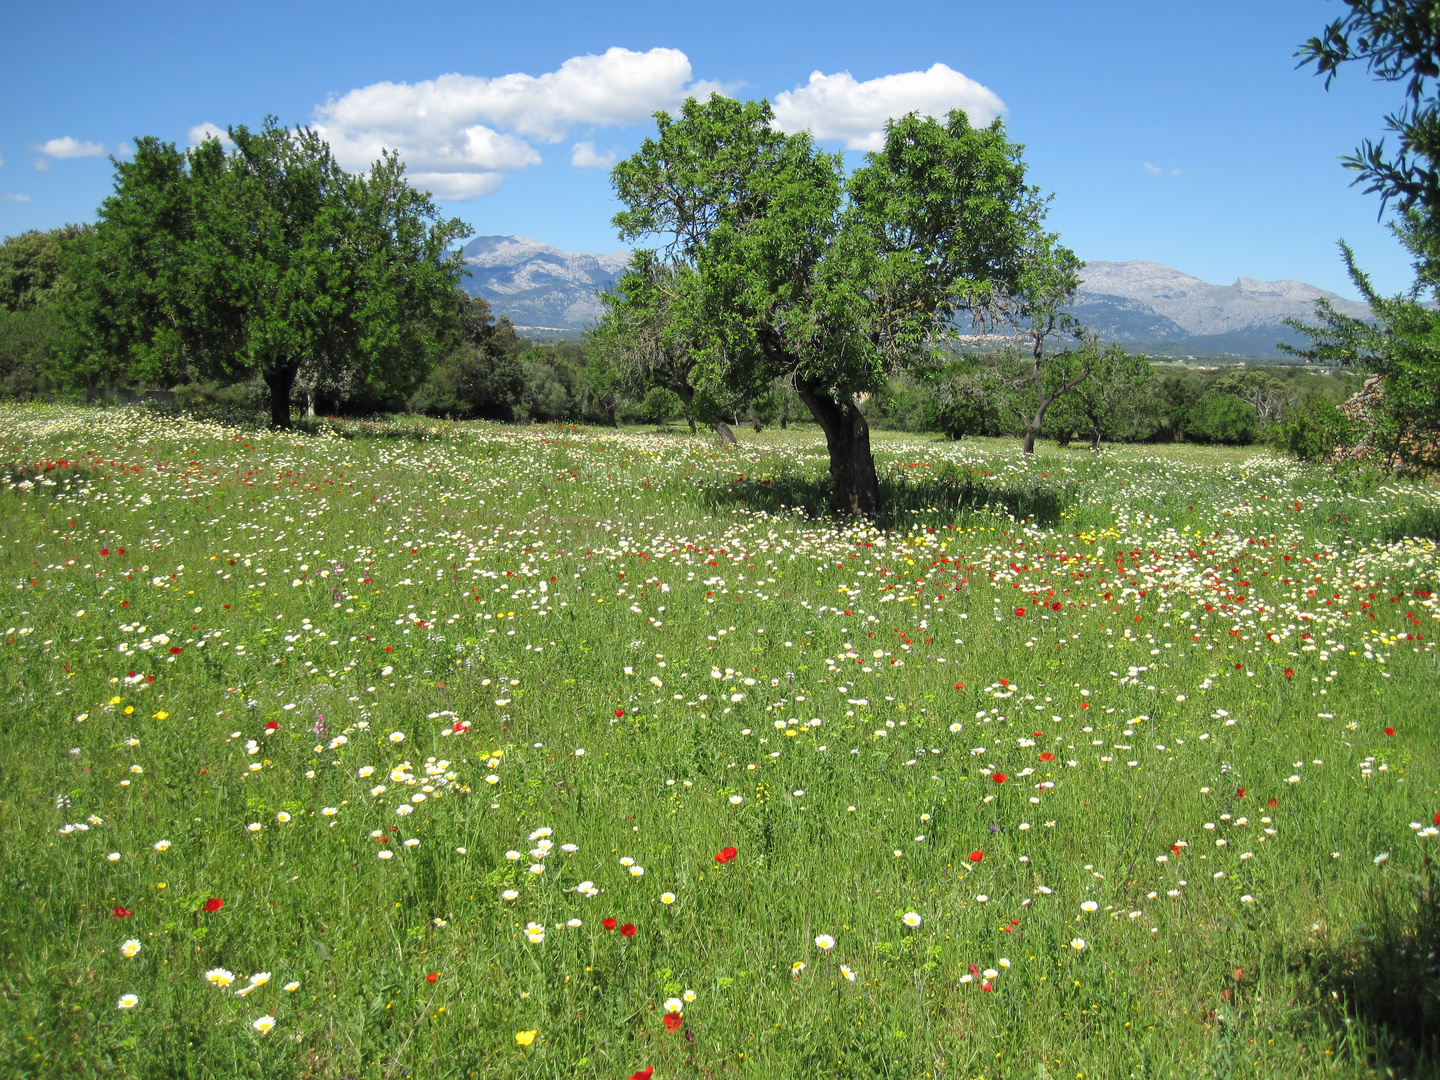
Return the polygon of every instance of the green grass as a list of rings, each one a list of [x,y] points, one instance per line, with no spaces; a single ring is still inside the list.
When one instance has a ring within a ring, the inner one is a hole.
[[[823,519],[824,445],[812,428],[742,436],[729,451],[689,434],[458,424],[335,424],[288,437],[111,409],[0,409],[0,557],[5,595],[0,722],[0,1076],[279,1077],[669,1077],[1416,1077],[1437,1075],[1437,917],[1429,827],[1439,808],[1436,738],[1437,489],[1424,484],[1304,468],[1254,451],[1189,447],[1044,450],[1027,461],[1013,442],[875,438],[889,509],[877,528]],[[683,999],[679,1029],[661,1023],[669,998]],[[216,967],[236,974],[228,989],[206,982]]]

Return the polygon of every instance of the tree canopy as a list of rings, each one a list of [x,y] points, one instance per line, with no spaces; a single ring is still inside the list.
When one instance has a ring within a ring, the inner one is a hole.
[[[959,317],[984,310],[998,297],[1018,294],[1025,272],[1054,251],[1035,251],[1046,202],[1026,181],[1020,147],[1007,138],[1000,120],[977,129],[957,110],[942,121],[910,115],[888,123],[885,144],[848,177],[840,155],[818,150],[808,134],[778,131],[769,104],[713,96],[706,101],[688,100],[678,115],[656,114],[658,133],[611,173],[623,209],[614,220],[623,240],[659,242],[619,284],[606,320],[644,330],[636,361],[663,373],[677,369],[694,392],[753,400],[768,393],[777,377],[788,381],[825,433],[830,457],[831,507],[840,512],[870,514],[878,510],[879,492],[866,423],[856,397],[879,389],[891,372],[930,362]]]
[[[152,137],[138,139],[133,160],[115,161],[116,185],[75,268],[76,286],[68,308],[80,340],[62,364],[61,376],[75,384],[117,377],[167,383],[202,377],[227,382],[259,375],[270,388],[273,423],[289,427],[291,395],[298,379],[310,398],[323,386],[404,394],[419,385],[439,344],[432,326],[449,315],[460,267],[451,243],[470,234],[458,220],[441,220],[428,194],[409,188],[397,155],[386,152],[365,175],[341,170],[321,137],[306,128],[285,129],[269,117],[259,131],[231,127],[232,152],[214,138],[186,152]]]

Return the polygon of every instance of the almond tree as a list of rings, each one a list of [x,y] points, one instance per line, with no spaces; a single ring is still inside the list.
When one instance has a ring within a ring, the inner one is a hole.
[[[678,271],[670,276],[680,294],[668,306],[672,342],[683,342],[693,363],[686,378],[697,391],[722,391],[753,401],[779,378],[789,383],[826,435],[831,477],[830,505],[836,512],[871,516],[880,508],[878,479],[858,395],[878,390],[895,371],[930,365],[958,319],[1018,289],[1046,202],[1025,183],[1021,147],[1009,141],[1000,122],[976,129],[959,110],[942,121],[910,115],[888,123],[884,146],[847,178],[840,155],[817,150],[809,134],[779,132],[767,102],[742,102],[714,95],[705,103],[690,99],[678,115],[656,114],[658,133],[611,173],[623,209],[614,220],[623,240],[658,240],[655,258]],[[622,284],[608,318],[621,319],[629,308],[653,304],[652,291]]]

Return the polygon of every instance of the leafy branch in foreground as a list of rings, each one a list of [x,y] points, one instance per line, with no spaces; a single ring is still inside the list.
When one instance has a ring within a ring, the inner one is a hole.
[[[1316,301],[1317,326],[1287,318],[1286,324],[1310,337],[1310,348],[1281,344],[1279,349],[1312,362],[1341,365],[1381,376],[1385,390],[1376,413],[1372,442],[1387,458],[1406,464],[1434,464],[1434,441],[1440,429],[1440,393],[1440,312],[1419,302],[1420,281],[1408,293],[1386,299],[1376,291],[1368,276],[1356,266],[1353,251],[1343,241],[1340,246],[1349,277],[1373,313],[1373,321],[1343,315],[1324,297]]]

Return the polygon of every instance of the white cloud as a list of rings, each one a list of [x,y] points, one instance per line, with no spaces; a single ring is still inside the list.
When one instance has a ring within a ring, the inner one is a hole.
[[[883,145],[885,121],[913,112],[943,119],[951,109],[964,109],[973,125],[985,125],[1007,110],[1002,100],[988,88],[939,62],[926,71],[907,72],[859,82],[847,71],[829,75],[814,70],[807,85],[778,94],[773,101],[778,126],[789,133],[808,129],[817,139],[843,141],[847,150],[879,150]]]
[[[36,159],[34,162],[34,168],[38,171],[44,172],[50,168],[50,163],[48,159],[42,157]]]
[[[1148,161],[1143,163],[1143,167],[1146,174],[1154,176],[1167,175],[1174,175],[1176,176],[1185,175],[1184,170],[1177,168],[1168,169],[1156,166]]]
[[[406,179],[414,189],[429,191],[441,200],[466,201],[492,194],[500,186],[505,174],[501,172],[406,172]]]
[[[0,202],[26,203],[31,201],[31,197],[22,193],[0,192]]]
[[[211,138],[218,138],[224,148],[229,148],[235,146],[226,130],[213,123],[206,121],[189,129],[187,133],[187,145],[192,146],[197,146]]]
[[[52,139],[35,148],[40,152],[56,159],[64,159],[103,155],[105,151],[103,144],[79,141],[70,136]]]
[[[583,141],[575,144],[572,149],[571,162],[572,166],[583,168],[600,168],[607,169],[614,165],[616,158],[616,152],[598,153],[594,141]]]
[[[347,168],[367,168],[385,148],[397,150],[407,165],[416,170],[411,179],[427,176],[432,189],[474,192],[443,197],[470,198],[493,191],[501,175],[540,163],[540,155],[526,140],[557,143],[576,127],[624,126],[646,121],[654,111],[677,107],[687,96],[708,94],[720,85],[691,81],[691,63],[681,50],[660,48],[639,52],[613,47],[603,54],[572,57],[555,71],[536,76],[519,73],[490,78],[452,74],[413,84],[383,82],[350,91],[315,108],[315,127]]]

